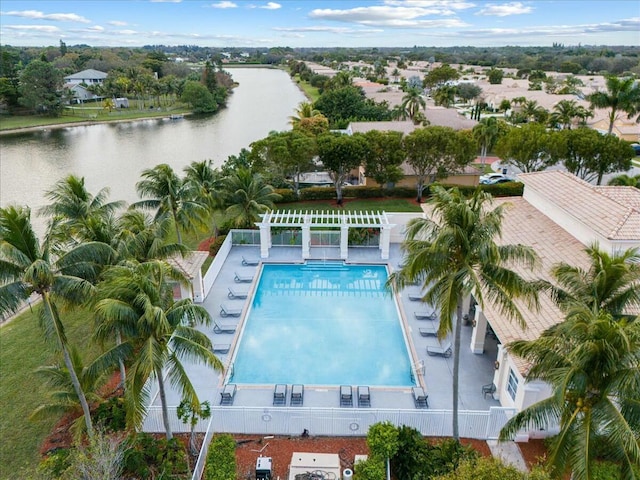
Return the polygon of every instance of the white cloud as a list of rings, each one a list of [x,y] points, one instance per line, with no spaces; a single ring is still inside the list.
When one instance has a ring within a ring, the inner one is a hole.
[[[640,17],[632,17],[634,18],[625,19],[614,22],[607,22],[596,24],[568,25],[559,25],[537,26],[514,28],[499,28],[477,29],[463,30],[455,34],[462,37],[521,37],[568,36],[579,36],[587,34],[607,32],[618,32],[623,31],[636,32],[640,30]]]
[[[277,3],[273,2],[268,2],[266,5],[258,7],[264,9],[273,10],[280,9],[281,7],[281,5]]]
[[[3,28],[11,30],[20,31],[31,31],[49,33],[56,33],[62,31],[58,27],[54,26],[44,25],[4,25]]]
[[[502,17],[506,16],[524,14],[530,13],[534,10],[531,6],[527,6],[520,2],[510,2],[512,3],[500,4],[488,4],[476,14],[478,15],[491,16],[497,16]]]
[[[336,34],[369,33],[379,33],[385,31],[381,29],[354,29],[346,27],[339,27],[317,26],[311,26],[309,27],[274,27],[273,30],[283,32],[319,32]]]
[[[233,8],[237,8],[237,4],[234,3],[230,1],[224,0],[220,1],[220,2],[212,4],[211,5],[212,8],[223,9]]]
[[[128,24],[127,22],[123,21],[109,21],[108,24],[114,26],[127,26]]]
[[[1,15],[6,16],[14,16],[18,17],[42,20],[46,20],[68,22],[91,23],[89,19],[73,13],[62,13],[46,14],[40,11],[32,10],[25,10],[23,11],[17,11],[1,12]]]
[[[449,10],[462,10],[471,8],[475,6],[475,4],[463,1],[447,0],[384,0],[384,4],[392,6],[399,6],[412,7],[427,8],[440,7]]]
[[[458,19],[426,20],[421,20],[420,17],[435,15],[453,15],[451,11],[413,7],[371,6],[373,7],[359,7],[346,10],[324,9],[315,9],[308,15],[312,18],[326,20],[355,23],[368,26],[402,27],[406,28],[443,27],[460,27],[468,25]]]

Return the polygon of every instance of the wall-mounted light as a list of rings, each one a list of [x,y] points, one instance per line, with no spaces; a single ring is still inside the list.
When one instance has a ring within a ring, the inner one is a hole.
[[[499,370],[500,366],[500,362],[499,361],[495,361],[494,365],[495,369],[495,370]]]
[[[475,319],[472,321],[472,326],[475,327],[476,327],[477,323]]]

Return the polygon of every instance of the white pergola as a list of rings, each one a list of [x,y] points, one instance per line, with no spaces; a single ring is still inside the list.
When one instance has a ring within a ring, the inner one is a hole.
[[[261,215],[262,221],[256,223],[260,230],[261,258],[268,258],[271,245],[271,227],[278,227],[301,228],[302,234],[302,259],[310,258],[311,238],[311,227],[340,228],[340,259],[348,259],[348,234],[349,228],[375,228],[380,229],[379,247],[382,259],[389,259],[390,230],[396,225],[389,222],[386,212],[352,211],[339,212],[331,211],[273,211]]]

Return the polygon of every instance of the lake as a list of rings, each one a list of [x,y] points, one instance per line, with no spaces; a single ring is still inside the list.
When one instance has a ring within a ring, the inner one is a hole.
[[[69,127],[0,137],[0,206],[4,207],[10,204],[29,205],[34,213],[47,203],[43,194],[63,177],[71,173],[85,178],[88,190],[94,194],[103,187],[110,187],[110,200],[136,201],[135,185],[143,170],[165,162],[179,172],[191,162],[212,159],[218,167],[231,155],[235,155],[255,141],[265,137],[272,131],[281,131],[290,129],[289,118],[305,97],[286,72],[274,69],[256,68],[231,68],[228,70],[239,85],[229,97],[227,108],[212,116],[174,120],[166,119],[153,119],[131,122]]]

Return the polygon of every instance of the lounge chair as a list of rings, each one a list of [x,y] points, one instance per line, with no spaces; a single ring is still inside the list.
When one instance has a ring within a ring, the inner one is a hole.
[[[304,385],[300,384],[293,384],[291,389],[290,406],[303,406],[304,390]]]
[[[227,296],[231,299],[246,299],[248,295],[248,291],[242,290],[238,290],[234,288],[230,287],[228,287],[229,292]]]
[[[213,353],[220,353],[225,354],[229,352],[231,344],[214,344],[213,343],[212,348]]]
[[[352,387],[349,385],[341,385],[340,388],[340,407],[353,407],[353,400]]]
[[[414,404],[416,408],[428,408],[428,395],[424,391],[423,387],[412,387],[412,395],[414,400]]]
[[[412,301],[422,301],[423,299],[423,295],[419,293],[409,293],[408,296],[409,300]]]
[[[235,278],[234,276],[234,281],[238,283],[248,283],[253,281],[253,277],[254,277],[253,273],[249,274],[243,273],[234,272]]]
[[[259,264],[259,260],[255,259],[248,259],[243,256],[242,257],[242,265],[245,266],[256,266]]]
[[[235,317],[240,316],[242,312],[242,308],[232,308],[224,304],[220,304],[220,315],[223,317],[233,316]]]
[[[483,385],[482,388],[483,397],[486,398],[487,395],[493,395],[494,392],[495,394],[496,389],[496,385],[493,383],[485,385]]]
[[[236,330],[237,326],[234,324],[230,324],[226,323],[218,322],[214,320],[214,327],[213,329],[214,333],[218,334],[225,333],[234,333]]]
[[[228,406],[233,404],[234,399],[237,388],[236,384],[226,384],[223,390],[220,394],[221,396],[220,405],[226,405]]]
[[[437,328],[433,326],[428,326],[430,327],[423,327],[419,328],[419,332],[421,336],[425,337],[432,336],[437,336]]]
[[[448,358],[452,355],[451,343],[449,342],[445,344],[440,344],[436,346],[427,346],[426,348],[428,356],[440,356]]]
[[[287,388],[287,384],[276,384],[274,389],[273,398],[273,405],[286,405]]]
[[[357,386],[358,400],[358,408],[365,408],[371,406],[370,397],[370,391],[368,386]]]
[[[436,313],[433,309],[432,311],[418,311],[414,312],[414,316],[416,320],[434,320],[438,317]]]

